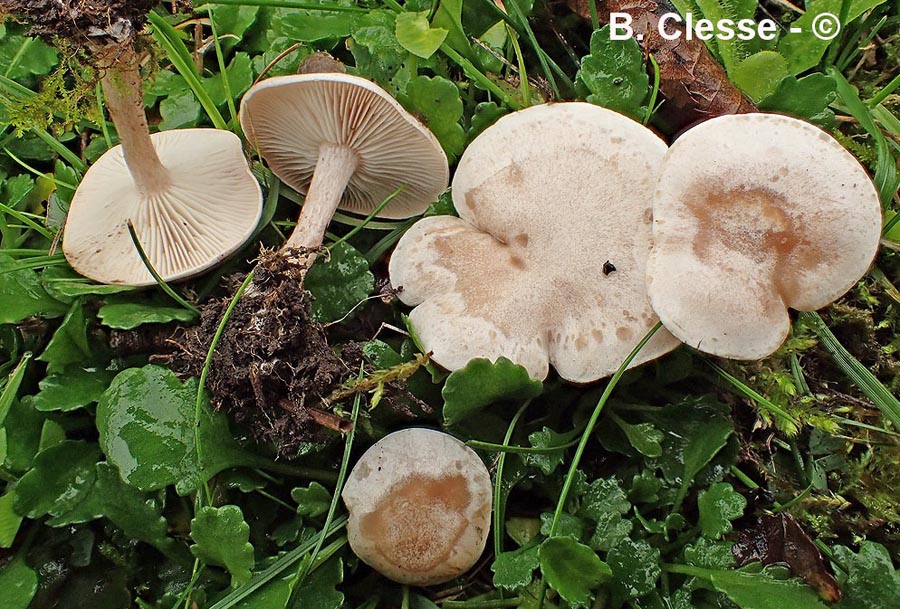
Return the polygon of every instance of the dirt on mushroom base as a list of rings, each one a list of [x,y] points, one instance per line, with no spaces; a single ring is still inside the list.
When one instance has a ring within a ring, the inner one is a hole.
[[[0,15],[7,13],[27,18],[33,25],[31,33],[39,35],[54,36],[76,39],[86,36],[108,36],[119,41],[129,40],[142,29],[148,13],[160,0],[96,0],[92,2],[85,2],[81,0],[0,0]]]
[[[302,286],[297,266],[291,258],[298,254],[295,250],[264,254],[255,270],[252,284],[233,310],[215,352],[206,382],[206,388],[213,406],[224,411],[249,430],[257,442],[274,442],[281,456],[293,456],[303,442],[321,442],[328,438],[327,430],[314,417],[313,409],[324,408],[323,399],[353,374],[353,365],[344,363],[330,347],[323,326],[311,320],[310,295]],[[231,296],[210,301],[203,307],[200,324],[189,328],[179,328],[168,342],[175,352],[154,357],[184,376],[200,376],[209,347],[225,312],[232,300]],[[235,276],[234,289],[245,277]]]

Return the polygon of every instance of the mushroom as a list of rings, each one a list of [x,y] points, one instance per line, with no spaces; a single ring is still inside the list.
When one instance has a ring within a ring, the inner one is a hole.
[[[327,226],[338,207],[364,215],[371,213],[379,204],[402,186],[402,190],[378,215],[387,218],[406,218],[420,213],[447,188],[449,170],[446,157],[439,143],[429,130],[399,105],[389,94],[368,80],[341,73],[309,73],[267,79],[251,88],[242,100],[240,118],[245,134],[280,179],[293,188],[307,195],[296,227],[283,247],[303,249],[307,252],[297,261],[306,266],[311,264],[315,249],[321,246]]]
[[[342,492],[342,498],[349,512],[347,531],[350,547],[365,563],[396,582],[423,586],[446,582],[466,572],[482,554],[490,528],[492,500],[492,485],[486,466],[474,452],[452,436],[431,429],[413,428],[389,434],[368,449],[354,467]]]
[[[790,117],[768,114],[745,114],[714,118],[687,131],[674,143],[664,159],[654,201],[653,247],[648,264],[648,290],[653,307],[667,328],[682,341],[706,353],[737,359],[758,359],[775,352],[790,330],[788,307],[807,312],[826,306],[850,289],[867,270],[877,252],[882,222],[878,193],[860,163],[830,135],[810,124]]]
[[[107,151],[88,169],[72,200],[65,225],[63,251],[72,268],[83,275],[102,283],[144,286],[156,283],[134,246],[128,227],[130,221],[149,261],[164,281],[179,280],[202,272],[237,250],[251,235],[262,213],[262,192],[244,157],[240,139],[231,132],[212,129],[190,129],[150,134],[143,108],[139,60],[129,41],[126,46],[113,45],[101,52],[110,62],[101,81],[108,108],[121,143]]]
[[[507,358],[525,367],[533,378],[545,379],[551,362],[562,378],[583,384],[612,374],[642,337],[657,323],[645,291],[645,261],[650,248],[651,196],[666,145],[647,128],[615,112],[588,103],[559,103],[532,107],[501,118],[472,142],[460,160],[452,185],[453,200],[460,217],[436,216],[420,220],[401,238],[389,263],[390,281],[404,303],[415,307],[409,316],[425,349],[433,354],[434,361],[451,370],[462,368],[471,358]],[[677,346],[677,340],[661,330],[632,361],[633,366],[661,356]]]

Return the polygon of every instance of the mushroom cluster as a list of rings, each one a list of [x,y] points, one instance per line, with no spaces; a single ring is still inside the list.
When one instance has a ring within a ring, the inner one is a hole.
[[[463,155],[453,181],[453,200],[459,215],[423,218],[400,241],[390,261],[390,281],[404,303],[415,307],[409,315],[423,345],[437,363],[453,371],[474,358],[508,358],[543,380],[551,363],[563,379],[584,383],[610,375],[659,318],[669,332],[658,332],[630,365],[640,364],[672,350],[680,340],[704,352],[733,358],[758,359],[773,353],[788,335],[790,320],[787,309],[816,310],[839,298],[865,273],[877,250],[882,215],[874,186],[859,162],[827,133],[803,121],[779,115],[751,114],[717,117],[689,130],[669,149],[652,131],[614,112],[584,103],[561,103],[534,107],[506,116],[476,138]]]
[[[366,563],[395,582],[417,585],[431,585],[448,581],[467,571],[481,556],[489,533],[492,503],[492,484],[486,466],[476,454],[453,436],[426,428],[410,428],[387,435],[367,450],[354,467],[342,492],[342,498],[349,512],[348,539],[353,551]]]

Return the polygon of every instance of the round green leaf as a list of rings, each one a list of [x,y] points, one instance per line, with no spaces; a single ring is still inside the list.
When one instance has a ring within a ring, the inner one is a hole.
[[[557,591],[561,597],[574,606],[588,606],[592,598],[592,591],[611,578],[612,572],[609,566],[602,561],[593,550],[569,537],[551,537],[542,544],[539,551],[539,557],[541,570],[550,587]]]
[[[314,320],[324,324],[342,319],[358,304],[372,294],[374,287],[374,278],[365,259],[357,250],[347,243],[338,243],[330,249],[330,255],[317,261],[307,274],[304,285],[313,294],[312,315]]]
[[[440,47],[448,35],[448,30],[441,28],[431,28],[427,18],[428,11],[421,12],[407,12],[401,13],[397,16],[395,34],[400,45],[414,55],[426,59],[432,56]]]

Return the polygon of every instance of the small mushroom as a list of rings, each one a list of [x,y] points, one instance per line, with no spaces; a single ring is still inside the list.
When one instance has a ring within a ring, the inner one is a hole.
[[[489,473],[480,458],[460,441],[445,433],[423,428],[412,428],[389,434],[366,451],[352,470],[342,493],[342,498],[350,514],[347,526],[348,539],[352,549],[365,563],[396,582],[423,586],[446,582],[466,572],[482,554],[490,528],[492,489]]]
[[[737,359],[758,359],[775,352],[790,330],[788,307],[807,312],[826,306],[850,289],[867,270],[877,251],[882,223],[878,193],[860,163],[831,136],[811,124],[785,116],[768,114],[745,114],[714,118],[687,131],[673,144],[665,158],[654,201],[653,249],[647,266],[649,298],[666,327],[682,341],[706,353]]]
[[[666,145],[647,128],[615,112],[588,103],[559,103],[534,107],[503,117],[472,142],[462,157],[453,180],[453,200],[460,217],[434,216],[418,221],[400,240],[389,264],[390,280],[403,302],[415,307],[409,316],[426,350],[432,352],[434,361],[451,370],[462,368],[471,358],[507,358],[525,367],[533,378],[545,379],[551,362],[564,380],[589,382],[612,374],[657,320],[645,292],[645,265],[650,246],[651,197]],[[632,366],[651,360],[677,347],[677,340],[660,330],[636,357]]]
[[[144,286],[156,283],[135,247],[127,226],[130,221],[151,265],[165,281],[182,279],[205,271],[238,249],[251,235],[262,213],[262,192],[244,157],[240,139],[230,132],[212,129],[186,129],[150,134],[143,108],[139,60],[130,43],[124,46],[116,44],[95,53],[110,58],[101,81],[106,101],[121,143],[107,151],[88,169],[72,200],[66,222],[62,247],[69,264],[79,273],[102,283]]]
[[[405,187],[378,215],[387,218],[406,218],[420,213],[447,188],[449,172],[447,159],[439,143],[429,130],[405,110],[386,92],[366,79],[341,73],[309,73],[268,79],[254,86],[244,97],[241,104],[241,124],[248,139],[260,152],[276,175],[292,188],[307,194],[298,223],[284,247],[313,250],[321,246],[327,226],[338,207],[363,215],[369,214],[398,188]]]

